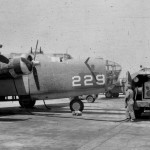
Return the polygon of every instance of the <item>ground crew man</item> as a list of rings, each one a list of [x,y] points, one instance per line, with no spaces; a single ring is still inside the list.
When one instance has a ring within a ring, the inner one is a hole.
[[[132,88],[131,90],[131,86],[129,83],[126,87],[125,103],[126,113],[126,121],[134,121],[135,120],[134,107],[133,109],[134,105],[134,101],[133,97],[134,99],[134,94]]]

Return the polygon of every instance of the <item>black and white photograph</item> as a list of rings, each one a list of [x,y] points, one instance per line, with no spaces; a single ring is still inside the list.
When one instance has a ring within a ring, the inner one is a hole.
[[[0,0],[0,104],[0,150],[150,150],[150,44],[150,1],[142,0],[39,0]]]

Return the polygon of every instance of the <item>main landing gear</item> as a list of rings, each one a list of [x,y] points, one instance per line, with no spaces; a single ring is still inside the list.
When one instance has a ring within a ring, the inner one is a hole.
[[[83,103],[79,98],[80,97],[74,97],[69,99],[71,100],[70,103],[70,109],[73,113],[74,110],[75,112],[78,111],[82,112],[84,108],[84,104]]]
[[[36,102],[36,100],[33,100],[29,97],[31,96],[25,95],[23,96],[19,96],[19,103],[22,108],[33,108]]]

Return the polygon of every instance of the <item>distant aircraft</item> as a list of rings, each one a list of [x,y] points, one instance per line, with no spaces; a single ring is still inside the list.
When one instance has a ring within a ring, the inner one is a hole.
[[[106,90],[105,94],[106,98],[110,98],[113,97],[117,98],[119,95],[119,93],[122,93],[122,89],[121,89],[123,86],[122,80],[119,79],[119,76],[122,70],[121,65],[118,64],[118,63],[108,60],[106,60],[106,79],[107,77],[106,86]]]

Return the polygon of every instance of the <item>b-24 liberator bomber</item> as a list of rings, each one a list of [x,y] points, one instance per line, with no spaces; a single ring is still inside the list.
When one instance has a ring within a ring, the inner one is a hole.
[[[11,55],[7,57],[0,55],[0,101],[6,101],[8,96],[13,98],[9,100],[18,100],[22,107],[30,108],[34,107],[36,100],[44,100],[64,98],[70,98],[70,108],[72,112],[77,110],[81,111],[84,109],[84,105],[79,96],[82,95],[96,94],[105,92],[106,81],[107,81],[105,60],[97,58],[88,58],[83,60],[81,59],[69,59],[65,61],[53,61],[50,59],[43,53],[40,55],[36,55],[37,48],[38,42],[37,43],[34,55],[32,54],[25,54]],[[16,99],[17,96],[20,99]]]

